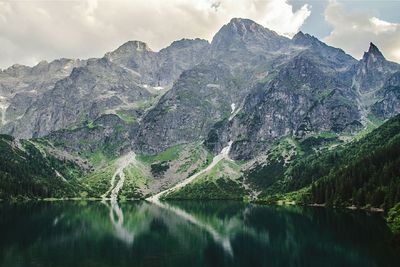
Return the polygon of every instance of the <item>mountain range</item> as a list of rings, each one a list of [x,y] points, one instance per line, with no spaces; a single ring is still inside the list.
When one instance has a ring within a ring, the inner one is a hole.
[[[361,60],[357,60],[340,49],[329,46],[311,35],[299,32],[291,40],[247,19],[234,18],[217,32],[210,43],[201,39],[182,39],[157,52],[152,51],[147,44],[139,41],[129,41],[101,58],[82,59],[61,59],[50,62],[43,61],[32,67],[14,65],[0,72],[1,154],[0,174],[1,178],[0,199],[17,198],[83,197],[128,199],[145,198],[161,192],[160,198],[247,199],[258,201],[269,200],[284,195],[285,200],[294,194],[297,201],[363,206],[370,204],[376,207],[389,208],[400,200],[399,170],[389,166],[388,180],[371,183],[367,172],[362,178],[370,186],[381,186],[381,191],[371,190],[361,182],[357,184],[357,192],[344,196],[336,194],[337,190],[323,197],[316,192],[328,186],[322,182],[328,179],[338,181],[342,168],[348,168],[346,161],[337,159],[338,154],[355,163],[382,146],[394,153],[392,161],[399,160],[397,136],[400,107],[400,65],[387,60],[372,42]],[[386,199],[388,182],[393,183],[391,200]],[[386,128],[392,129],[386,138],[378,138]],[[307,178],[303,172],[311,168],[315,172]],[[350,150],[359,153],[356,158],[349,157]],[[366,200],[382,193],[380,200]],[[355,144],[364,144],[363,148],[354,148]],[[339,173],[332,178],[334,169]]]

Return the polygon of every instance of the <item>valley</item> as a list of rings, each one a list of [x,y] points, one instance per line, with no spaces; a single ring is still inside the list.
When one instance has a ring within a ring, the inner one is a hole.
[[[247,19],[234,18],[223,26],[214,36],[211,42],[200,39],[181,39],[156,52],[142,41],[129,41],[100,58],[82,59],[60,59],[49,62],[43,61],[32,67],[16,64],[0,72],[0,199],[6,201],[72,199],[104,200],[114,219],[114,227],[123,234],[119,209],[114,204],[119,201],[143,199],[160,204],[165,200],[236,200],[266,204],[293,203],[300,205],[323,205],[329,207],[356,207],[370,210],[378,209],[395,214],[400,200],[400,146],[400,65],[387,60],[376,45],[371,43],[361,59],[357,60],[339,48],[329,46],[311,35],[299,32],[290,39]]]

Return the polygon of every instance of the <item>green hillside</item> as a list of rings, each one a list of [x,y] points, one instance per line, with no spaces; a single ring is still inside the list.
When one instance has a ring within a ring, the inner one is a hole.
[[[82,175],[81,170],[74,162],[60,159],[48,153],[42,148],[40,144],[25,140],[17,141],[10,136],[4,135],[0,135],[0,199],[13,199],[48,198],[52,197],[57,198],[76,197],[83,188],[75,178]]]

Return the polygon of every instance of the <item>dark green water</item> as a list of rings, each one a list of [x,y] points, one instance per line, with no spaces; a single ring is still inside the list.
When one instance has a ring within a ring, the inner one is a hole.
[[[94,202],[70,202],[11,204],[0,204],[0,266],[9,267],[19,266],[23,267],[38,266],[60,267],[145,266],[318,266],[399,266],[400,255],[389,246],[390,233],[381,217],[360,212],[338,211],[315,208],[259,206],[235,202],[169,202],[158,206],[142,201],[117,204]]]

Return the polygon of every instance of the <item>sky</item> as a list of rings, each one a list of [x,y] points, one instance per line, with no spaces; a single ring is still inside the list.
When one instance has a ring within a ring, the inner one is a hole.
[[[42,60],[50,61],[59,58],[81,58],[100,57],[129,40],[137,40],[144,41],[155,51],[167,46],[172,42],[184,38],[202,38],[211,41],[215,33],[233,17],[249,18],[266,27],[290,38],[300,30],[315,36],[330,45],[341,48],[359,60],[368,48],[370,42],[376,43],[387,59],[400,63],[400,0],[357,1],[331,0],[0,0],[0,68],[5,68],[16,63],[33,66]]]

